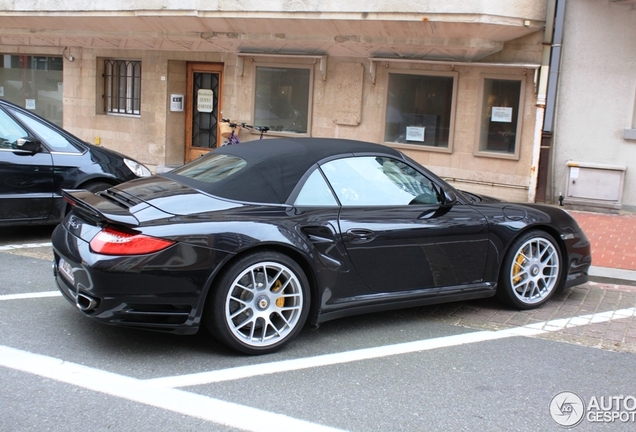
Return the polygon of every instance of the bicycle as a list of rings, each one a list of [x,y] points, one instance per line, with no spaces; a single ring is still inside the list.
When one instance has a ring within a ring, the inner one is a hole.
[[[240,127],[248,130],[253,129],[260,132],[260,136],[259,139],[263,139],[263,136],[270,128],[266,126],[254,126],[244,123],[237,123],[233,122],[228,119],[221,119],[221,122],[228,123],[231,128],[231,133],[226,142],[222,144],[223,146],[227,145],[231,145],[238,144],[241,142],[238,136],[235,132],[236,128]]]
[[[240,125],[236,124],[238,123],[232,122],[228,119],[221,119],[221,122],[226,123],[228,123],[231,128],[231,133],[227,141],[222,144],[223,146],[228,145],[239,144],[240,142],[238,136],[235,132],[236,128]]]

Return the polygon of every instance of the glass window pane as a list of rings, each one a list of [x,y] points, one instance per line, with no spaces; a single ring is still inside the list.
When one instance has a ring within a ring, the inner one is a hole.
[[[520,80],[510,80],[485,78],[483,87],[479,149],[481,151],[515,154],[516,148],[519,109],[522,84]]]
[[[256,67],[256,90],[254,110],[254,124],[258,126],[268,126],[272,131],[298,133],[303,134],[307,133],[308,126],[310,84],[310,69],[291,68]]]
[[[295,202],[295,206],[337,206],[338,204],[319,169],[316,169],[308,178],[302,188]]]
[[[343,206],[387,206],[425,204],[440,204],[439,196],[432,182],[409,166],[400,161],[383,157],[353,157],[329,162],[321,167]]]
[[[390,73],[389,78],[388,99],[387,104],[385,134],[384,141],[448,148],[449,142],[453,95],[454,78],[450,76],[431,76]]]
[[[0,55],[0,97],[28,109],[61,127],[63,123],[63,57],[53,57],[18,55]]]

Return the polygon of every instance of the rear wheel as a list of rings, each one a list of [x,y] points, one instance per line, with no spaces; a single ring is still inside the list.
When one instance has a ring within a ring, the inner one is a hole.
[[[562,262],[560,250],[554,238],[546,232],[538,231],[530,231],[519,238],[514,242],[507,253],[501,270],[497,295],[499,299],[514,307],[521,309],[530,309],[538,307],[546,302],[558,289],[562,272]]]
[[[307,278],[297,263],[287,256],[276,252],[258,252],[242,257],[223,273],[212,287],[204,313],[206,325],[216,338],[233,348],[248,354],[264,354],[276,351],[291,341],[301,330],[306,320],[309,308],[309,291]]]

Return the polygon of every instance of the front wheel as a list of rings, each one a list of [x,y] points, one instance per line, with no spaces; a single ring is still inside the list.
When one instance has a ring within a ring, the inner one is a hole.
[[[520,237],[513,243],[505,257],[500,274],[497,295],[499,299],[512,306],[521,309],[530,309],[538,307],[548,301],[560,284],[562,271],[562,260],[560,250],[554,238],[546,232],[538,231],[530,231]]]
[[[231,347],[247,354],[264,354],[276,351],[291,341],[302,328],[307,318],[309,307],[309,286],[306,276],[298,264],[287,256],[276,252],[258,252],[242,257],[223,273],[212,287],[204,313],[206,326],[218,339]]]

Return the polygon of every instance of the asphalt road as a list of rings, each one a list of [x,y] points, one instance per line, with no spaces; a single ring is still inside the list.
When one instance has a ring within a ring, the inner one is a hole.
[[[284,430],[413,431],[444,430],[534,431],[563,430],[550,415],[551,400],[566,390],[580,396],[588,408],[581,423],[573,430],[634,430],[636,421],[590,422],[590,402],[614,399],[619,408],[593,410],[591,420],[598,419],[598,412],[636,414],[636,355],[539,338],[536,329],[528,326],[505,330],[470,329],[431,319],[426,307],[348,318],[325,323],[318,329],[307,329],[281,353],[252,358],[234,353],[203,332],[193,336],[178,336],[111,327],[89,321],[57,293],[51,272],[50,228],[0,229],[0,430],[23,431],[131,431],[185,431]],[[562,414],[569,413],[565,408],[581,408],[569,402],[559,405]],[[594,319],[622,320],[624,315],[617,314]]]

